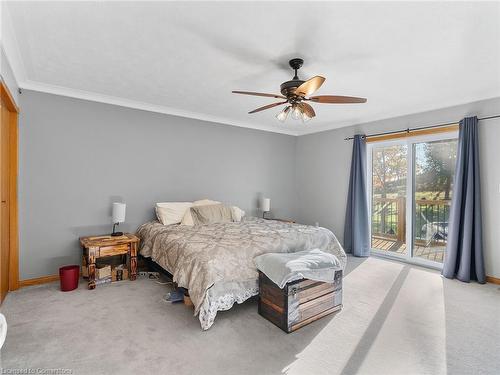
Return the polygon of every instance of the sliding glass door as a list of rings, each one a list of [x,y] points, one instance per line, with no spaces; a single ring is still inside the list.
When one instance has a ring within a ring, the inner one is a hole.
[[[407,190],[407,164],[408,148],[406,144],[386,144],[373,148],[372,157],[372,191],[371,198],[372,202],[371,209],[371,242],[372,248],[383,252],[397,254],[406,254],[407,250],[406,243],[406,219],[405,214]]]
[[[457,145],[457,134],[453,132],[381,142],[368,143],[368,164],[371,216],[371,245],[373,253],[398,258],[439,268],[443,262],[447,238],[449,213],[452,194]]]
[[[413,241],[414,257],[443,263],[448,231],[448,223],[452,193],[454,172],[456,161],[457,139],[448,139],[416,143],[413,145],[414,163],[414,230]]]

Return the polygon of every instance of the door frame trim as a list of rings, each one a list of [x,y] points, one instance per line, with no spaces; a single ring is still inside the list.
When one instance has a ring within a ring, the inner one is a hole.
[[[9,118],[9,142],[10,146],[9,155],[10,162],[9,171],[9,224],[9,245],[10,249],[9,260],[9,291],[19,289],[19,255],[18,208],[18,121],[19,109],[14,100],[7,86],[2,79],[0,82],[0,95],[11,115]]]

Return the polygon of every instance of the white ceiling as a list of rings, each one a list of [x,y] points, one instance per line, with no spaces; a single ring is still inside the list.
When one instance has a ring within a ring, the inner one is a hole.
[[[500,96],[500,3],[431,2],[409,3],[355,3],[255,2],[251,3],[191,2],[35,2],[10,2],[7,7],[17,47],[5,52],[17,63],[13,68],[21,87],[229,124],[298,135]],[[248,111],[276,100],[231,94],[231,89],[278,93],[280,83],[293,77],[287,61],[293,57],[305,58],[305,66],[299,73],[302,79],[321,74],[328,79],[317,93],[368,97],[367,104],[336,105],[314,104],[318,117],[306,124],[290,120],[284,125],[274,118],[279,108],[249,115]]]

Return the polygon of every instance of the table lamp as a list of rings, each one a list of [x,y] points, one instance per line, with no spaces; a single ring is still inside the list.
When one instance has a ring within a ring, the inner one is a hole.
[[[262,201],[262,206],[261,208],[263,212],[263,218],[265,218],[265,214],[268,212],[270,212],[271,204],[271,200],[268,198],[263,198]]]
[[[113,232],[110,236],[122,236],[124,232],[116,232],[116,226],[117,226],[125,221],[126,205],[125,203],[118,203],[114,202],[112,208]]]

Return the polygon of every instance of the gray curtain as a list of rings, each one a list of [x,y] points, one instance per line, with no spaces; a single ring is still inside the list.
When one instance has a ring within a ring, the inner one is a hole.
[[[442,275],[448,278],[456,278],[465,282],[476,280],[481,283],[485,283],[485,276],[482,237],[481,203],[478,142],[478,121],[477,117],[464,118],[460,123],[456,168],[449,222],[447,245]]]
[[[369,224],[367,191],[366,180],[366,144],[363,135],[355,135],[354,137],[349,186],[345,225],[344,234],[344,247],[346,251],[351,253],[355,256],[362,257],[366,257],[370,255]]]

